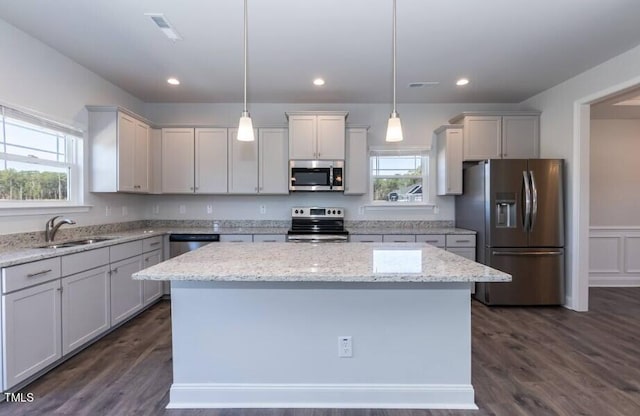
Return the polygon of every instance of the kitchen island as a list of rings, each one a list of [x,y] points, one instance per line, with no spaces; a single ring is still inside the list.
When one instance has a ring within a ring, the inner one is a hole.
[[[425,244],[357,243],[294,244],[290,243],[223,243],[212,244],[134,274],[135,279],[172,280],[173,379],[168,408],[325,407],[330,408],[476,408],[471,380],[471,327],[470,290],[473,282],[510,281],[509,275]]]

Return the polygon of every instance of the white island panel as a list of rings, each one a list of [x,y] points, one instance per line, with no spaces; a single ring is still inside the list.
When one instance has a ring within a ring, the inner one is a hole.
[[[174,378],[169,408],[323,407],[360,408],[475,408],[473,388],[471,384],[470,285],[458,283],[262,283],[174,281],[172,285]],[[352,336],[354,357],[341,359],[338,355],[338,336]]]

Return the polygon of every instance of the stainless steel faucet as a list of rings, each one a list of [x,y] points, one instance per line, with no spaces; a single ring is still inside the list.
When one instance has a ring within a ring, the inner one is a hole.
[[[64,224],[76,224],[75,221],[67,218],[60,220],[56,225],[55,220],[61,216],[54,216],[46,222],[45,233],[45,238],[46,242],[50,242],[54,241],[55,235],[60,227]]]

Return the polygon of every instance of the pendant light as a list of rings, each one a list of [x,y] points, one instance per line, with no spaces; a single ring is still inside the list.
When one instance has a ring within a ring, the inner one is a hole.
[[[393,110],[389,118],[386,136],[386,142],[395,142],[402,141],[403,139],[401,123],[399,115],[396,111],[396,35],[396,0],[393,0]]]
[[[247,29],[248,25],[247,12],[247,0],[245,0],[244,3],[244,104],[243,111],[240,118],[237,136],[237,140],[242,141],[255,141],[254,132],[251,118],[249,113],[247,110]]]

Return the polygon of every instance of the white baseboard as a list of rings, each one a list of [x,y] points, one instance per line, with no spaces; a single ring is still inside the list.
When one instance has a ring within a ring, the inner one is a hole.
[[[170,400],[167,409],[213,408],[394,408],[417,409],[478,409],[474,402],[474,390],[472,385],[387,384],[230,384],[200,383],[196,384],[174,383],[170,391]]]
[[[589,287],[640,287],[640,276],[625,276],[615,275],[613,276],[590,276],[589,281]]]

